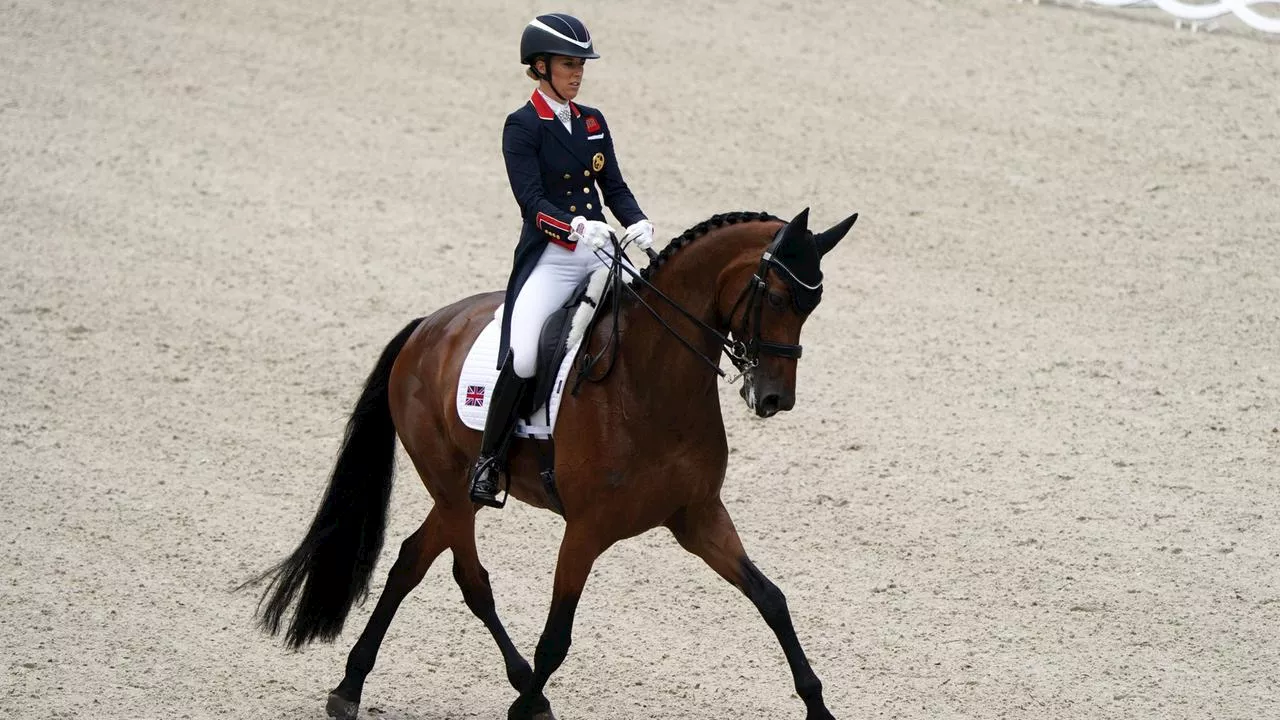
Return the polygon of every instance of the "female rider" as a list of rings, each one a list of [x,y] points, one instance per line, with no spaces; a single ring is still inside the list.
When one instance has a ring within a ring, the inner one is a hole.
[[[520,46],[521,62],[528,66],[527,75],[539,83],[528,103],[506,117],[502,147],[509,181],[523,216],[523,226],[506,291],[497,379],[491,393],[480,453],[472,473],[470,493],[473,502],[498,507],[499,482],[523,393],[535,373],[538,341],[545,319],[565,302],[582,279],[605,264],[596,251],[612,252],[611,228],[605,220],[601,198],[626,229],[621,240],[644,250],[652,246],[654,229],[638,206],[618,167],[607,123],[599,110],[572,102],[579,92],[586,60],[598,58],[589,33],[581,21],[564,13],[539,15],[524,28]]]

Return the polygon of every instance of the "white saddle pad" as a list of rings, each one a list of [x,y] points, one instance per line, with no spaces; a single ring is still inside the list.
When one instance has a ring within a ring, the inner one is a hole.
[[[494,313],[494,319],[485,327],[468,352],[461,371],[456,396],[456,406],[460,418],[467,427],[477,430],[483,430],[488,410],[488,401],[498,374],[496,367],[504,306],[500,305]],[[595,312],[595,306],[584,302],[577,309],[571,322],[571,329],[566,339],[567,352],[559,368],[549,401],[527,418],[522,418],[517,424],[515,434],[520,437],[550,437],[554,428],[569,372],[575,359],[586,328]],[[586,294],[597,304],[603,292],[607,269],[599,269],[593,275]]]

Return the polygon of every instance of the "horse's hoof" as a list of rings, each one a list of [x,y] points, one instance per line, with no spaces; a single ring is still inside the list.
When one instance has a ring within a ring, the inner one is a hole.
[[[356,720],[359,708],[359,702],[353,702],[341,697],[335,693],[330,693],[327,701],[326,710],[328,717],[340,720]]]
[[[556,718],[550,709],[539,713],[538,713],[533,716],[533,720],[556,720]]]

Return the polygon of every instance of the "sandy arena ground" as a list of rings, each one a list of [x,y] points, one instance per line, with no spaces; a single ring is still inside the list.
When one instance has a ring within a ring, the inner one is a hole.
[[[582,99],[608,113],[631,186],[665,239],[722,210],[812,211],[817,225],[862,211],[855,233],[828,259],[826,300],[807,326],[796,410],[760,423],[724,388],[732,462],[723,495],[756,562],[787,592],[797,627],[837,718],[1280,718],[1280,118],[1280,43],[1233,27],[1191,35],[1157,12],[1100,12],[997,0],[791,3],[664,1],[578,4],[605,58],[589,66]],[[228,0],[224,2],[6,0],[0,4],[0,443],[0,713],[9,718],[316,718],[373,603],[356,610],[341,641],[292,654],[252,626],[256,595],[231,589],[293,548],[311,519],[350,407],[378,352],[407,319],[504,280],[519,221],[499,156],[500,123],[531,91],[515,59],[520,28],[543,4]],[[751,605],[660,531],[614,547],[598,564],[578,616],[573,651],[547,691],[562,719],[802,718],[781,651]],[[397,720],[503,717],[512,696],[489,636],[463,605],[444,558],[401,609],[366,688],[363,716]],[[545,619],[560,520],[523,505],[481,515],[480,543],[508,629],[529,656]],[[402,463],[376,593],[397,545],[430,507],[416,476]]]

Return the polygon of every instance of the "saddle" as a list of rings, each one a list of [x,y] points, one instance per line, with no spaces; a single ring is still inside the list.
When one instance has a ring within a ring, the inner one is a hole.
[[[566,302],[547,319],[541,331],[537,367],[533,387],[519,410],[520,417],[515,432],[517,437],[549,440],[552,436],[560,405],[567,387],[571,384],[569,374],[584,338],[588,336],[597,318],[596,312],[606,299],[607,269],[599,269],[582,281]],[[497,377],[497,355],[504,305],[496,309],[493,320],[485,327],[469,350],[460,373],[456,397],[456,406],[460,419],[469,428],[483,431],[488,407],[486,400]]]

